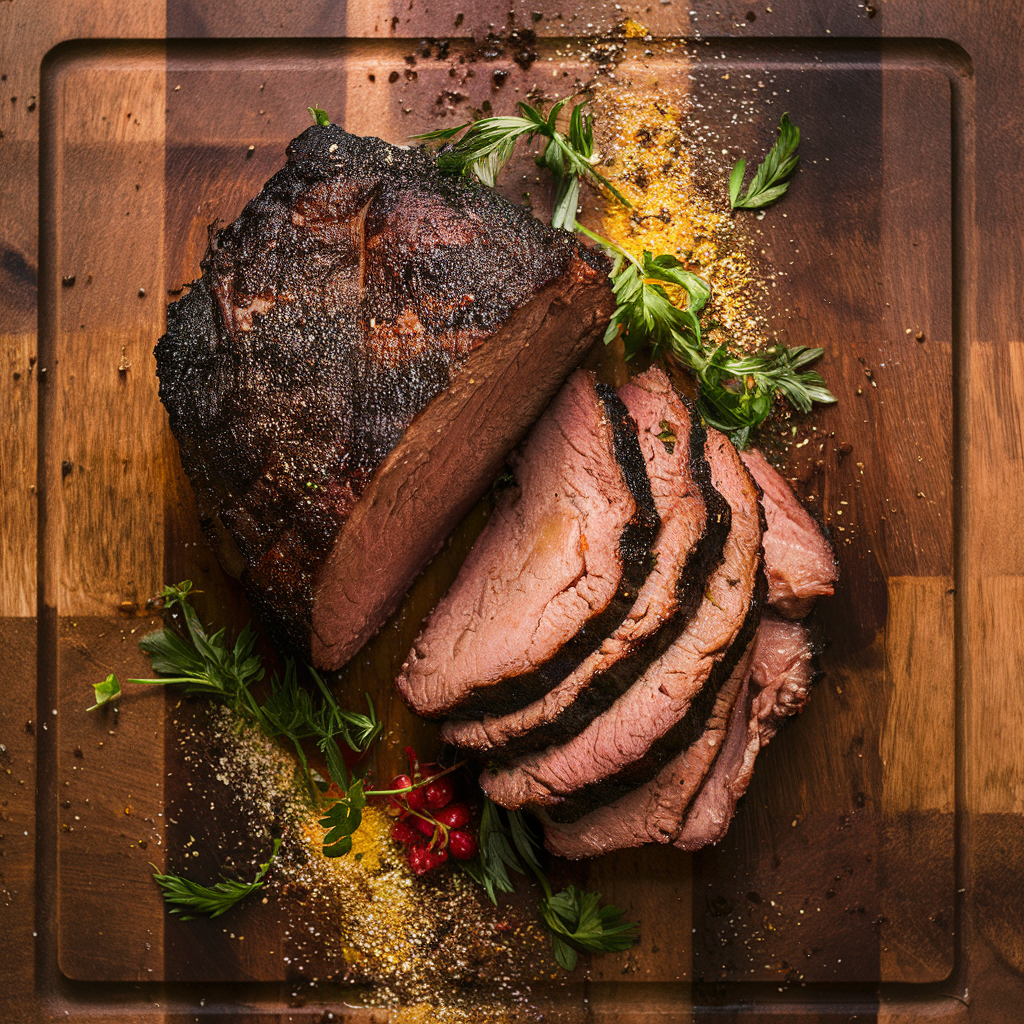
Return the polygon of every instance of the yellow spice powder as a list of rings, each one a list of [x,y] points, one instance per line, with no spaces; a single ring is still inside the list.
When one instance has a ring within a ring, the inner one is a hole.
[[[713,295],[702,318],[706,324],[717,322],[721,328],[713,340],[727,340],[732,346],[750,351],[765,347],[771,341],[767,322],[767,289],[750,240],[742,234],[729,211],[726,193],[727,168],[709,177],[721,183],[720,196],[696,184],[696,161],[706,155],[698,152],[687,131],[687,113],[661,89],[620,87],[603,90],[596,102],[596,125],[603,154],[612,156],[612,165],[601,169],[631,203],[631,209],[610,198],[605,201],[598,231],[637,257],[644,251],[675,256],[711,283]]]

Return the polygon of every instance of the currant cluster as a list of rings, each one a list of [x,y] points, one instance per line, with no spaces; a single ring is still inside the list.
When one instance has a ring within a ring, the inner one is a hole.
[[[391,837],[408,848],[408,861],[415,875],[421,875],[447,861],[449,855],[460,860],[470,860],[478,850],[477,838],[469,828],[471,816],[467,803],[454,802],[454,788],[444,769],[435,763],[421,764],[413,748],[407,746],[406,753],[409,759],[410,773],[396,776],[388,788],[394,792],[388,798],[388,813],[399,820],[392,826]]]

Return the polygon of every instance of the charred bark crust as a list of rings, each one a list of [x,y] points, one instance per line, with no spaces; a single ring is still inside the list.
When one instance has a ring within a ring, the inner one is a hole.
[[[251,602],[277,641],[308,657],[313,593],[317,573],[368,481],[419,411],[448,386],[467,356],[531,299],[566,275],[575,259],[605,275],[608,261],[564,231],[555,231],[481,184],[441,174],[428,156],[374,139],[355,137],[332,125],[311,127],[288,146],[288,162],[247,206],[236,222],[214,235],[202,263],[203,277],[168,310],[168,330],[155,349],[161,396],[198,502],[204,532],[229,572],[241,577]]]

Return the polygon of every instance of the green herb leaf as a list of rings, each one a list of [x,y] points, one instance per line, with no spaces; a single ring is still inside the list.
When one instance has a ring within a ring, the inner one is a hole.
[[[225,878],[210,888],[176,875],[154,873],[153,878],[161,888],[170,913],[179,915],[182,921],[187,921],[198,915],[217,918],[250,894],[262,888],[264,879],[280,848],[281,838],[276,838],[274,842],[273,850],[268,860],[260,865],[260,869],[253,882],[247,883]]]
[[[581,891],[570,885],[566,890],[542,899],[540,906],[541,916],[551,933],[554,953],[557,961],[567,970],[571,970],[576,964],[576,948],[589,952],[623,951],[630,948],[638,938],[638,924],[622,920],[625,912],[611,905],[601,906],[601,897],[599,893]]]
[[[745,160],[738,161],[732,172],[729,183],[730,206],[734,209],[752,209],[765,207],[778,200],[786,192],[788,185],[787,179],[796,168],[799,158],[796,153],[800,137],[800,129],[791,122],[788,113],[783,113],[780,123],[779,137],[756,172],[744,196],[739,196],[746,165]]]
[[[536,874],[541,874],[542,870],[538,858],[538,854],[541,848],[540,842],[531,829],[523,812],[518,810],[511,810],[507,812],[510,834],[517,853],[524,863]]]
[[[729,184],[729,190],[730,204],[731,208],[735,208],[739,198],[746,167],[746,160],[741,158],[736,164],[730,177]]]
[[[479,851],[477,856],[472,862],[460,862],[460,866],[483,887],[489,899],[496,904],[496,892],[513,892],[514,886],[508,874],[509,870],[522,874],[526,871],[509,842],[511,832],[502,819],[502,812],[490,799],[485,798],[481,816],[481,821],[478,835]]]
[[[524,102],[517,103],[521,116],[492,117],[450,128],[414,136],[418,140],[430,143],[443,143],[436,160],[441,171],[475,176],[493,188],[498,174],[511,157],[519,139],[540,136],[548,140],[543,150],[536,158],[538,164],[551,170],[555,178],[555,198],[551,225],[572,229],[579,197],[579,178],[588,177],[606,189],[627,207],[631,204],[594,166],[592,118],[581,111],[582,103],[576,106],[571,114],[568,136],[556,128],[557,119],[568,99],[564,99],[553,105],[548,115]]]
[[[352,847],[352,835],[360,826],[362,819],[362,811],[367,804],[362,779],[356,779],[351,783],[345,796],[334,801],[324,814],[319,823],[326,831],[323,841],[323,854],[328,857],[337,857],[349,853]]]
[[[554,932],[550,932],[553,953],[557,963],[566,971],[572,971],[576,966],[578,959],[578,955],[575,949],[558,934]]]
[[[95,701],[94,705],[86,710],[94,710],[120,695],[121,690],[119,681],[115,674],[109,674],[105,680],[100,683],[93,684]]]
[[[773,346],[764,352],[734,356],[724,344],[709,345],[703,339],[699,316],[711,294],[709,284],[670,255],[655,256],[644,250],[641,260],[577,224],[578,229],[613,252],[616,258],[612,273],[613,288],[618,304],[605,335],[606,344],[622,333],[627,361],[646,349],[654,356],[668,355],[693,372],[699,385],[698,406],[703,417],[713,426],[728,433],[736,447],[747,447],[752,432],[770,414],[776,393],[781,394],[800,412],[810,412],[813,403],[830,404],[836,401],[818,372],[805,368],[823,355],[821,348]],[[671,285],[686,297],[686,306],[680,309],[665,288]]]
[[[322,109],[315,106],[307,107],[309,113],[317,125],[324,126],[329,125],[330,123],[327,113]]]
[[[325,758],[330,779],[346,789],[349,783],[347,767],[336,739],[325,737],[318,744]]]

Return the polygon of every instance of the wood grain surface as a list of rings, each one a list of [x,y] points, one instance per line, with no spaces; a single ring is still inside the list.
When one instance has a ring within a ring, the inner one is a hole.
[[[843,576],[836,597],[816,612],[823,674],[808,710],[766,750],[731,831],[719,846],[692,856],[661,848],[624,852],[592,863],[587,879],[645,926],[641,943],[627,954],[597,958],[562,986],[535,988],[548,1020],[652,1021],[789,1019],[906,1022],[953,1016],[1000,1024],[1017,1019],[1024,990],[1024,715],[1021,711],[1024,479],[1021,229],[1024,195],[1015,144],[1024,134],[1021,62],[1024,15],[1013,3],[774,4],[732,9],[710,3],[507,5],[312,0],[291,10],[266,2],[23,5],[0,4],[0,287],[0,405],[5,437],[0,449],[0,632],[11,671],[0,718],[0,1021],[151,1019],[325,1019],[316,998],[292,1006],[277,908],[243,908],[251,942],[242,950],[218,928],[167,920],[148,873],[203,826],[202,771],[182,763],[180,737],[190,720],[172,695],[146,694],[100,716],[85,715],[91,684],[107,672],[146,673],[134,640],[155,621],[146,605],[165,580],[201,580],[201,612],[238,626],[249,617],[242,598],[200,539],[192,498],[157,398],[151,351],[173,292],[196,275],[211,221],[230,222],[276,168],[314,101],[350,130],[398,141],[489,100],[500,113],[535,84],[550,93],[595,73],[564,40],[634,18],[658,38],[693,41],[669,55],[638,40],[604,75],[697,94],[727,124],[747,75],[769,77],[775,98],[731,138],[756,156],[785,108],[802,128],[802,171],[788,200],[759,223],[767,264],[780,272],[777,329],[788,344],[824,344],[823,370],[840,399],[789,454],[788,473],[837,538]],[[372,691],[390,734],[377,766],[392,771],[406,741],[429,747],[434,733],[395,698],[390,674],[487,513],[480,507],[382,634],[349,668],[347,686]],[[524,71],[505,50],[488,63],[457,64],[481,38],[517,26],[537,31],[540,60]],[[216,871],[218,851],[200,837],[197,870]],[[518,202],[526,161],[505,182]],[[336,1019],[374,1019],[328,1001]],[[492,69],[510,72],[503,89],[493,86]],[[431,41],[451,34],[447,56]]]

